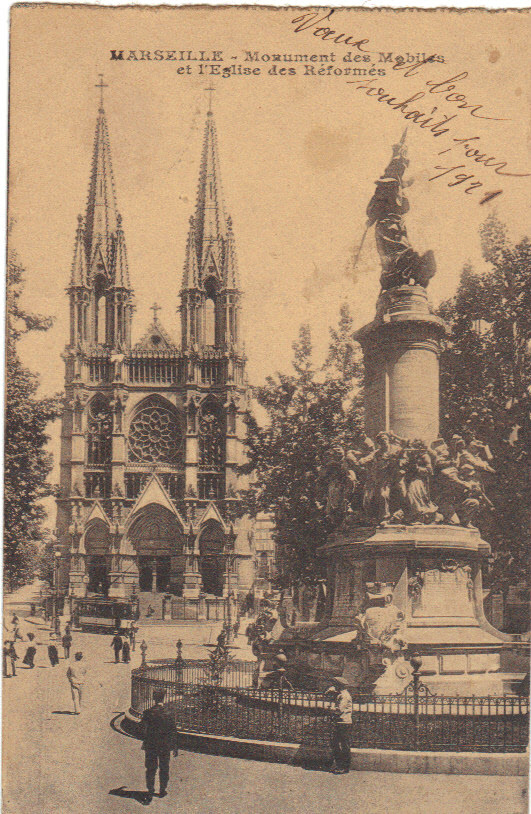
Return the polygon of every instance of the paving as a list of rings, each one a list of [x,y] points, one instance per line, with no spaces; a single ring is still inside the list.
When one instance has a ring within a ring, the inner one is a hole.
[[[3,813],[13,814],[132,814],[147,807],[142,803],[145,787],[143,756],[139,741],[120,733],[117,724],[129,704],[130,669],[139,659],[138,648],[132,665],[115,664],[109,636],[74,632],[73,651],[80,649],[85,653],[88,675],[82,715],[72,716],[72,701],[66,677],[66,661],[53,668],[47,662],[46,644],[50,641],[47,628],[30,620],[23,623],[23,628],[35,629],[39,643],[35,669],[19,669],[17,677],[4,680]],[[331,808],[335,814],[401,812],[416,814],[521,814],[527,810],[525,778],[504,777],[424,775],[360,772],[340,776],[288,766],[181,751],[178,758],[172,758],[169,792],[165,799],[154,798],[148,809],[158,812],[182,811],[188,814],[296,814],[322,814]],[[218,630],[185,625],[178,628],[145,627],[139,632],[148,643],[151,658],[174,657],[177,638],[183,639],[185,657],[195,657],[205,652],[200,643],[206,639],[214,640]],[[18,597],[17,612],[22,615],[24,602]],[[239,637],[243,655],[246,651],[245,637]],[[26,642],[18,642],[17,648],[22,656]]]

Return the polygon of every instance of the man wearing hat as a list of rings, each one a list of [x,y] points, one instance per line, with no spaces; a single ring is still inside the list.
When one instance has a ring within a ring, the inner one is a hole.
[[[350,747],[351,741],[352,717],[352,698],[347,688],[346,681],[341,677],[334,677],[333,685],[327,692],[335,692],[334,706],[332,711],[333,729],[331,744],[333,755],[332,774],[348,774],[350,769],[351,757]]]
[[[170,753],[173,749],[173,755],[177,757],[178,749],[177,731],[173,715],[165,709],[163,702],[165,695],[165,689],[157,689],[153,691],[154,705],[144,712],[142,719],[142,723],[144,730],[144,736],[142,748],[145,752],[145,759],[147,794],[146,799],[147,803],[151,802],[154,794],[155,777],[158,767],[160,788],[159,797],[164,797],[167,793],[166,789],[169,780]]]

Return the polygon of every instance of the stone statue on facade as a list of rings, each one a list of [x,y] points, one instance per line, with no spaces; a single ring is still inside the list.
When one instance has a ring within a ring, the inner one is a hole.
[[[403,216],[409,211],[409,203],[404,193],[404,188],[410,185],[402,179],[409,164],[405,142],[405,131],[401,141],[393,147],[393,156],[382,177],[376,181],[376,189],[367,209],[367,228],[375,225],[375,239],[382,266],[380,281],[383,290],[413,283],[426,287],[429,281],[436,271],[435,261],[432,250],[420,256],[410,245]]]

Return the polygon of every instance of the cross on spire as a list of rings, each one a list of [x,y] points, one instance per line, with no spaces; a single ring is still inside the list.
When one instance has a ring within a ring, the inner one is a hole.
[[[99,83],[94,86],[100,89],[100,109],[103,109],[103,89],[109,86],[103,82],[103,74],[99,74],[100,79]]]
[[[209,93],[209,105],[208,112],[211,113],[212,111],[212,93],[215,92],[216,88],[211,84],[209,87],[205,88],[205,91]]]
[[[161,306],[159,306],[156,302],[151,306],[150,310],[153,310],[154,314],[154,324],[158,323],[158,317],[157,313],[160,309],[161,311]]]

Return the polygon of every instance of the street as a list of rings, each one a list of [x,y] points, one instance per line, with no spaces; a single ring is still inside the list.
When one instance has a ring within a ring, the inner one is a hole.
[[[19,667],[17,677],[4,680],[3,814],[113,814],[130,814],[145,807],[140,800],[145,789],[143,757],[139,741],[112,728],[129,705],[131,665],[115,664],[109,636],[74,632],[73,652],[83,650],[88,672],[82,712],[79,716],[72,715],[72,700],[66,676],[66,662],[61,658],[59,666],[50,668],[46,652],[47,634],[43,624],[38,626],[36,667],[32,670]],[[165,799],[154,798],[149,808],[157,812],[180,810],[189,814],[289,814],[303,811],[307,814],[322,814],[333,807],[335,814],[358,812],[381,814],[391,811],[421,814],[522,814],[526,811],[525,778],[468,776],[417,775],[364,772],[353,772],[348,776],[336,776],[320,771],[181,751],[177,759],[172,758],[169,792]],[[158,627],[141,628],[133,666],[139,661],[138,643],[142,637],[159,641],[148,652],[148,658],[174,657],[176,638],[183,638],[185,656],[198,658],[202,648],[192,645],[190,634],[197,634],[197,628]],[[16,648],[22,657],[27,643],[19,642]]]

